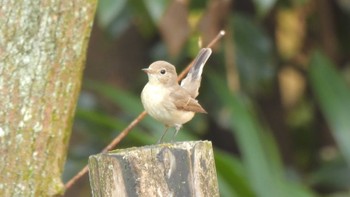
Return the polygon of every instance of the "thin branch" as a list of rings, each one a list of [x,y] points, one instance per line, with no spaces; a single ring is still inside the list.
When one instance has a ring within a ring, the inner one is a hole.
[[[132,121],[116,138],[101,151],[101,153],[105,153],[109,151],[119,143],[123,138],[127,136],[127,135],[131,130],[133,128],[145,117],[147,113],[144,110],[143,112],[139,114],[139,116]],[[77,173],[74,177],[69,180],[65,185],[66,190],[68,189],[77,181],[88,172],[88,165],[85,165],[83,169]]]
[[[82,177],[88,172],[88,165],[85,165],[78,173],[65,184],[65,189],[66,191],[70,188]]]
[[[225,35],[225,31],[223,30],[221,30],[212,41],[208,44],[206,48],[210,48],[219,40]],[[181,81],[189,71],[192,66],[192,65],[194,61],[193,59],[192,61],[178,76],[178,81]]]
[[[125,138],[130,131],[147,115],[146,111],[144,111],[138,115],[118,136],[109,144],[101,151],[101,153],[105,153],[111,150],[124,138]],[[65,189],[67,190],[73,186],[78,180],[88,172],[88,165],[85,165],[83,169],[80,171],[72,178],[65,184]],[[225,35],[225,31],[221,30],[217,35],[207,46],[207,48],[211,48],[215,43]],[[179,74],[178,78],[178,82],[179,81],[184,78],[186,74],[187,74],[193,63],[193,61]]]

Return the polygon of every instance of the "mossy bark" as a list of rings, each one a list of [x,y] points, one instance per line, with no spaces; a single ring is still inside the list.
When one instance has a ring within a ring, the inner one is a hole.
[[[66,157],[67,147],[75,109],[80,88],[88,40],[96,7],[96,0],[9,0],[0,2],[0,149],[1,160],[0,165],[0,196],[52,196],[63,192],[63,185],[60,179]]]
[[[89,161],[89,168],[90,182],[93,196],[123,196],[134,197],[163,196],[189,196],[212,197],[219,196],[218,185],[213,152],[211,143],[207,141],[195,141],[193,142],[181,142],[173,144],[163,144],[118,150],[106,153],[90,156]]]

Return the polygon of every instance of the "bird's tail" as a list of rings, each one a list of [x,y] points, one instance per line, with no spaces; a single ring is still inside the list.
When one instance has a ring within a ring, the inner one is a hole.
[[[210,56],[212,52],[213,51],[209,48],[202,48],[195,59],[193,64],[189,72],[186,77],[181,82],[181,86],[189,92],[193,98],[197,97],[199,92],[198,93],[199,86],[200,88],[201,77],[203,70],[203,68],[206,62]]]

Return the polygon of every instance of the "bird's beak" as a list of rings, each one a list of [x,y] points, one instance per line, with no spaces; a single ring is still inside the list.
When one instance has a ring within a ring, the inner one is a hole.
[[[141,70],[148,74],[152,74],[156,73],[156,71],[152,69],[148,68],[144,68]]]
[[[150,69],[148,68],[145,68],[141,69],[141,70],[148,74],[149,72],[150,74]]]

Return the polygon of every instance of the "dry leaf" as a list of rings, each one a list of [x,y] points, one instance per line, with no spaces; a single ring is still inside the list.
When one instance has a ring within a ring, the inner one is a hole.
[[[188,0],[173,0],[170,4],[164,14],[163,18],[160,20],[159,27],[161,34],[167,46],[170,55],[173,56],[177,55],[181,50],[188,38],[190,33],[190,28],[188,20]]]
[[[203,36],[203,40],[204,46],[210,42],[224,27],[224,24],[226,24],[231,9],[231,5],[232,1],[230,0],[210,0],[206,10],[203,16],[201,21],[199,23],[199,27],[198,27],[200,31]]]
[[[305,21],[300,11],[296,8],[297,9],[282,9],[278,10],[277,15],[277,24],[276,33],[277,47],[280,54],[282,58],[287,59],[293,58],[297,54],[299,53],[302,47],[304,41],[305,35]]]
[[[287,67],[284,68],[279,72],[278,77],[280,85],[280,89],[283,107],[290,108],[294,106],[300,99],[304,93],[305,87],[305,80],[303,76],[293,68],[287,66]]]

